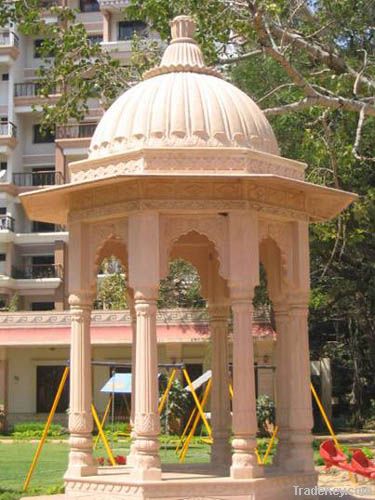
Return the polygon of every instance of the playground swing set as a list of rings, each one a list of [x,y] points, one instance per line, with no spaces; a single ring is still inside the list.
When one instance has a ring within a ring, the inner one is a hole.
[[[195,405],[189,417],[177,444],[175,451],[179,458],[180,463],[184,462],[193,437],[201,420],[207,432],[207,438],[202,438],[203,443],[213,444],[212,430],[208,422],[204,409],[208,400],[212,386],[212,374],[209,370],[192,382],[184,364],[159,364],[159,367],[170,370],[169,378],[165,389],[159,401],[158,410],[160,415],[164,409],[173,383],[179,369],[187,383],[185,390],[191,392]],[[354,449],[350,464],[339,443],[318,395],[312,383],[310,385],[311,391],[332,439],[324,441],[320,447],[320,454],[324,461],[327,469],[336,466],[349,472],[350,476],[358,474],[370,479],[375,479],[375,463],[371,462],[360,449]],[[111,392],[101,421],[99,418],[94,404],[91,405],[92,414],[98,433],[94,443],[94,450],[101,439],[107,454],[109,462],[112,466],[118,465],[104,431],[104,426],[112,409],[112,427],[114,419],[115,393],[131,393],[131,373],[120,375],[127,375],[127,387],[123,390],[116,388],[115,372],[112,372],[112,378],[104,385],[102,392]],[[52,406],[23,486],[23,492],[27,491],[29,485],[45,442],[65,385],[69,372],[69,366],[66,366],[57,390]],[[258,449],[254,449],[259,464],[265,465],[278,433],[278,428],[276,424],[270,439],[264,457],[260,456]],[[101,365],[131,368],[131,364],[124,364],[94,361],[92,365]],[[205,385],[201,399],[197,396],[196,389]],[[231,400],[233,397],[233,388],[230,383],[228,389]],[[129,438],[129,433],[124,435]]]

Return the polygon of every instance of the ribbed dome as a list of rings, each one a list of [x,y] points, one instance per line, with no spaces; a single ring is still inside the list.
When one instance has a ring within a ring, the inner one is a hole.
[[[222,79],[216,71],[205,66],[200,49],[192,38],[195,26],[189,17],[179,16],[172,23],[172,41],[166,50],[160,65],[145,74],[145,80],[127,91],[114,102],[104,115],[97,127],[90,145],[89,158],[93,159],[126,152],[142,147],[244,147],[259,151],[279,155],[279,150],[271,127],[261,110],[246,94],[231,84]]]

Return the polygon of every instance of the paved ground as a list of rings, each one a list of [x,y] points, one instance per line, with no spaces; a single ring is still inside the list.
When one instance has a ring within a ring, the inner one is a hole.
[[[370,493],[362,494],[357,494],[353,496],[355,498],[359,498],[363,500],[375,499],[375,481],[367,479],[358,475],[351,478],[348,472],[333,468],[328,471],[326,471],[324,467],[319,467],[319,486],[325,487],[336,488],[349,489],[353,488],[357,489],[361,488],[368,489]],[[344,496],[343,499],[348,499],[353,497],[348,496]],[[354,482],[356,478],[357,482]],[[324,496],[320,497],[324,499]],[[338,495],[336,498],[340,498]]]

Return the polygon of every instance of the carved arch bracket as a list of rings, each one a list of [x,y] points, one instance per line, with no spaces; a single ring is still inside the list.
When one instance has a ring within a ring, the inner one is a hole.
[[[273,222],[265,220],[259,220],[259,245],[265,240],[270,239],[274,241],[280,251],[282,279],[286,281],[290,281],[290,274],[292,270],[291,262],[293,245],[292,246],[291,230],[290,223],[278,222]]]
[[[128,226],[128,222],[125,218],[120,220],[96,223],[94,224],[90,224],[89,241],[89,262],[92,269],[92,278],[93,282],[96,282],[96,275],[98,267],[104,258],[109,256],[114,255],[126,266],[127,262]]]
[[[229,235],[228,218],[220,215],[214,215],[210,216],[189,216],[173,217],[161,216],[160,260],[161,277],[167,276],[168,270],[168,259],[174,243],[182,236],[194,231],[208,238],[214,245],[218,255],[219,265],[219,272],[223,279],[228,279],[229,275],[229,251],[228,247]]]

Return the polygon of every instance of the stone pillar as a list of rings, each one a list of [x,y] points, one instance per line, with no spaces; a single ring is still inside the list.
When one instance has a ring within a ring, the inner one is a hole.
[[[212,375],[211,408],[211,420],[213,435],[213,442],[211,450],[211,462],[216,468],[222,466],[226,467],[230,465],[231,461],[231,448],[230,443],[231,425],[228,366],[228,325],[229,307],[225,305],[213,305],[209,307],[210,328],[212,351],[212,365],[211,363]]]
[[[128,300],[131,318],[132,338],[132,349],[131,353],[132,357],[131,362],[132,365],[131,370],[132,377],[131,384],[131,413],[130,417],[131,435],[131,443],[129,453],[127,457],[127,464],[133,466],[135,465],[135,445],[136,435],[134,427],[135,411],[135,396],[136,388],[135,390],[136,382],[136,325],[136,314],[134,306],[134,299],[132,296],[131,300],[128,296]]]
[[[231,477],[235,479],[242,479],[258,477],[263,473],[262,468],[258,466],[255,452],[257,427],[254,362],[252,327],[252,314],[253,310],[252,301],[255,287],[259,281],[258,219],[256,211],[237,211],[229,213],[229,268],[229,279],[228,283],[233,315],[233,410],[232,427],[233,437],[232,444],[233,450],[231,472]]]
[[[232,426],[233,434],[232,446],[233,450],[231,473],[231,477],[235,479],[242,479],[258,477],[264,472],[258,464],[255,452],[257,427],[254,358],[252,328],[252,315],[253,311],[252,300],[252,290],[248,289],[245,293],[231,290],[232,294],[233,328],[233,422]]]
[[[70,445],[69,462],[66,477],[80,477],[95,474],[97,469],[92,455],[92,440],[93,420],[91,412],[92,390],[91,357],[90,326],[92,302],[93,296],[84,290],[70,294],[69,300],[71,315],[71,344],[70,367],[70,402],[69,417]]]
[[[275,317],[277,334],[276,361],[276,389],[277,393],[276,404],[276,417],[279,428],[279,444],[275,463],[283,472],[309,472],[314,471],[311,429],[313,425],[310,380],[310,370],[307,317],[308,308],[306,295],[305,301],[297,301],[282,305],[278,304],[275,307]]]
[[[310,385],[310,372],[308,324],[309,276],[309,261],[308,228],[307,223],[295,222],[292,227],[292,241],[293,257],[288,263],[291,273],[290,283],[284,285],[284,293],[280,296],[273,299],[275,313],[276,329],[278,334],[276,352],[276,371],[277,389],[276,412],[277,422],[280,428],[278,449],[276,462],[280,470],[287,472],[314,472],[311,429],[313,425],[312,408],[312,399]]]
[[[158,372],[156,322],[156,304],[159,282],[159,217],[157,213],[150,212],[131,215],[129,219],[129,284],[134,291],[134,304],[136,315],[136,369],[134,430],[136,434],[133,476],[135,480],[161,480],[161,469],[159,453],[159,446],[160,420],[158,412]]]
[[[4,432],[7,427],[8,399],[8,364],[7,353],[5,348],[0,348],[0,432]]]

